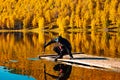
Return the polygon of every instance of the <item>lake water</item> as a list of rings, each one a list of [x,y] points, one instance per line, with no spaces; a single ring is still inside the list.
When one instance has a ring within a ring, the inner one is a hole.
[[[0,33],[0,80],[55,80],[58,78],[60,78],[60,74],[58,70],[59,66],[63,66],[61,67],[65,69],[63,76],[65,80],[119,80],[120,74],[119,72],[107,71],[96,69],[89,69],[77,67],[69,66],[70,65],[65,65],[58,63],[42,60],[38,60],[37,57],[38,55],[49,54],[55,54],[52,49],[53,48],[55,44],[53,44],[47,47],[44,54],[44,52],[43,45],[45,41],[47,42],[56,37],[59,35],[60,35],[67,39],[71,42],[72,46],[72,52],[84,52],[85,54],[89,54],[93,55],[110,57],[115,58],[120,58],[120,32],[114,31],[109,32],[105,31],[100,31],[96,32],[94,31],[88,32],[84,31],[80,32],[42,32],[42,31],[38,33],[32,32],[15,32],[7,33],[9,32]],[[67,71],[67,75],[66,73]]]

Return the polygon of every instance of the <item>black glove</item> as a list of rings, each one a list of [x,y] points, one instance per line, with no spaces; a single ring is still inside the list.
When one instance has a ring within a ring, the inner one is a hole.
[[[45,49],[47,45],[45,43],[44,48]]]

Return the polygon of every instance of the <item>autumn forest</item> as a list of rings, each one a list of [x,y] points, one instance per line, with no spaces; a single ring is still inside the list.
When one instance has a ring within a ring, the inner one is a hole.
[[[60,71],[53,70],[55,65],[59,63],[40,59],[38,57],[39,55],[57,54],[52,50],[56,44],[51,45],[44,49],[44,44],[54,38],[60,35],[65,38],[71,43],[72,49],[72,53],[81,53],[89,55],[99,56],[102,57],[106,57],[106,58],[89,58],[82,57],[77,59],[81,62],[85,60],[97,60],[99,65],[99,60],[107,60],[107,56],[108,58],[113,58],[120,61],[120,0],[0,0],[0,56],[0,80],[50,80],[54,80],[53,77],[58,76]],[[120,72],[112,71],[112,67],[108,70],[100,70],[105,67],[100,67],[89,65],[91,68],[88,68],[71,66],[71,72],[69,76],[68,80],[119,80]],[[86,64],[81,63],[80,65],[86,66]],[[99,69],[91,69],[94,67]],[[23,77],[20,78],[19,79],[18,75]],[[115,68],[120,70],[119,67]],[[27,76],[27,79],[23,78]],[[17,75],[16,79],[14,77]],[[7,73],[7,76],[4,74]]]
[[[118,0],[63,0],[65,1],[61,0],[0,0],[1,1],[0,6],[1,4],[0,11],[0,29],[32,29],[36,28],[41,29],[52,29],[55,27],[60,28],[58,29],[63,30],[71,28],[85,29],[89,28],[93,30],[95,30],[101,28],[111,28],[111,26],[118,27],[119,29],[120,25],[120,1]]]

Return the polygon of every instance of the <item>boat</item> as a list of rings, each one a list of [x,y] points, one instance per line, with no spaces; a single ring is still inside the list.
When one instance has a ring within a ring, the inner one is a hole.
[[[85,68],[96,69],[104,70],[115,71],[120,72],[120,59],[118,58],[112,58],[99,56],[95,56],[81,53],[77,53],[73,54],[73,56],[75,58],[71,59],[69,57],[69,55],[65,55],[62,59],[57,59],[57,61],[55,61],[55,57],[58,56],[53,54],[49,55],[43,55],[39,56],[40,59],[44,59],[45,60],[57,62],[65,64],[70,65],[77,67],[81,67]]]

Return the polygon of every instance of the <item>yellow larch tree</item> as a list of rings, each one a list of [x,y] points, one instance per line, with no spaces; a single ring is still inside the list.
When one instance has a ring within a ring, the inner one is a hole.
[[[110,19],[114,25],[116,22],[116,20],[117,16],[116,18],[118,4],[119,3],[118,0],[111,0],[110,7]]]
[[[45,22],[44,24],[45,20],[44,17],[39,17],[38,22],[39,29],[41,30],[45,27],[44,26]]]
[[[45,13],[45,19],[47,23],[50,23],[51,21],[51,15],[50,10],[47,10]]]
[[[51,26],[55,24],[56,26],[57,21],[61,16],[62,18],[62,20],[65,21],[67,21],[63,19],[67,17],[65,16],[69,16],[70,22],[69,26],[72,27],[74,26],[82,28],[86,28],[86,26],[89,26],[93,24],[93,22],[95,22],[94,24],[98,25],[93,27],[100,28],[98,27],[102,25],[104,26],[108,26],[110,22],[111,23],[114,24],[119,23],[118,15],[119,13],[118,11],[120,2],[118,1],[120,0],[64,0],[66,1],[58,0],[21,0],[0,0],[1,1],[0,6],[1,4],[0,11],[0,16],[3,20],[0,21],[0,26],[4,28],[6,27],[11,28],[14,26],[14,28],[17,28],[13,25],[17,25],[12,23],[15,23],[16,19],[20,20],[23,25],[22,27],[25,28],[33,27],[34,28],[38,27],[37,25],[39,16],[44,17],[44,26],[48,26],[49,25]],[[7,17],[8,22],[6,24],[5,20],[7,15]],[[12,18],[13,14],[15,17],[16,18]]]

